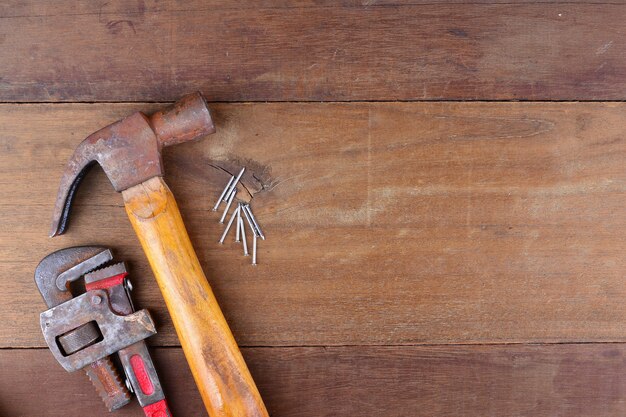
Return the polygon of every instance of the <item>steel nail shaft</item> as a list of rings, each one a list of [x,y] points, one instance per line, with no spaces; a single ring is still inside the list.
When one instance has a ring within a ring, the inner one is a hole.
[[[247,222],[251,230],[256,237],[257,233],[257,232],[255,227],[253,223],[249,213],[247,209],[246,208],[250,205],[246,204],[243,204],[242,207],[243,212]]]
[[[237,223],[236,231],[235,242],[240,242],[240,232],[241,212],[241,203],[239,203],[238,206],[237,210],[237,214],[236,225]]]
[[[217,202],[212,210],[216,212],[218,208],[223,199],[226,195],[227,191],[229,190],[231,185],[235,178],[234,174],[230,179],[228,183],[222,192]]]
[[[228,191],[224,197],[224,198],[228,198],[230,193],[231,192],[236,189],[236,187],[238,183],[243,175],[245,171],[245,167],[243,167],[234,181],[230,186],[230,190]]]
[[[239,220],[239,225],[241,232],[242,243],[243,243],[244,256],[249,256],[249,254],[247,246],[247,242],[243,217],[242,219],[240,215]]]
[[[226,217],[232,203],[235,197],[236,193],[236,188],[230,195],[225,209],[223,214],[220,219],[219,223],[224,223],[224,221]]]
[[[253,265],[257,265],[257,236],[256,233],[253,237],[253,246],[252,263]]]
[[[225,239],[232,224],[235,219],[236,217],[237,219],[237,214],[240,209],[239,206],[233,213],[231,216],[229,221],[219,241],[220,244],[223,244]]]
[[[253,214],[249,205],[248,203],[244,208],[244,211],[247,211],[253,224],[256,231],[256,235],[265,241],[265,237]]]

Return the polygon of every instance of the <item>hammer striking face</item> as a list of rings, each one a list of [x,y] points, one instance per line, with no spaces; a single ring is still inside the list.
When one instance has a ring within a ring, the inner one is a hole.
[[[204,97],[199,92],[184,97],[171,108],[156,113],[149,117],[140,112],[134,114],[112,124],[90,135],[79,145],[70,159],[62,178],[55,206],[50,236],[60,235],[66,230],[72,202],[78,186],[90,167],[97,163],[101,166],[116,191],[120,192],[156,176],[163,176],[161,153],[162,147],[198,139],[215,131],[213,123]]]

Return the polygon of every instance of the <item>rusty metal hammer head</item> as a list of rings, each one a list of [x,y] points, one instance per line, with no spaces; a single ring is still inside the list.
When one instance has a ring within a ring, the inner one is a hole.
[[[90,167],[97,163],[102,167],[116,191],[120,192],[154,177],[163,175],[161,156],[162,147],[198,139],[205,135],[216,132],[204,97],[198,92],[184,97],[170,108],[158,112],[149,117],[139,111],[90,135],[78,146],[70,160],[62,178],[54,210],[50,237],[62,234],[66,229],[72,201],[78,186]]]

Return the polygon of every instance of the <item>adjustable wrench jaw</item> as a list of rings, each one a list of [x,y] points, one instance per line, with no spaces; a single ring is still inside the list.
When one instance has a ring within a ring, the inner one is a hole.
[[[35,272],[35,282],[47,306],[51,308],[70,300],[73,296],[69,290],[69,283],[76,280],[82,275],[101,266],[112,259],[112,255],[110,250],[104,247],[98,246],[82,246],[80,247],[73,247],[60,250],[46,256],[38,265]]]

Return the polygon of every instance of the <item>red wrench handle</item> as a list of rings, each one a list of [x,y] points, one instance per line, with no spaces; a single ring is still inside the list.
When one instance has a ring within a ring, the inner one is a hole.
[[[164,399],[157,402],[143,407],[144,412],[147,417],[172,417],[172,415],[165,399]]]
[[[143,340],[121,349],[117,352],[127,377],[127,382],[131,387],[147,417],[173,417],[168,406],[157,374],[146,344]],[[117,314],[126,315],[133,313],[133,308],[130,296],[126,289],[125,281],[128,274],[123,266],[116,269],[116,274],[86,283],[86,290],[106,290],[112,298],[117,300],[114,306]]]

